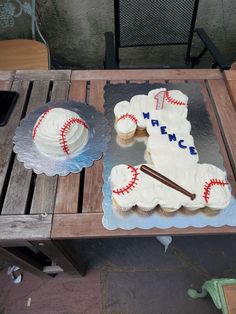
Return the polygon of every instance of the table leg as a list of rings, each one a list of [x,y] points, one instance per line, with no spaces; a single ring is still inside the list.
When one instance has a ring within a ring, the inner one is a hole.
[[[36,275],[43,277],[48,277],[48,275],[43,272],[43,267],[37,260],[32,258],[26,254],[22,248],[14,247],[10,247],[12,248],[0,248],[0,258],[5,261],[11,265],[15,265],[22,269],[30,272]]]
[[[72,255],[66,248],[62,241],[56,240],[58,241],[47,240],[45,241],[36,241],[30,242],[34,245],[54,262],[56,262],[57,265],[61,267],[63,271],[73,274],[79,274],[84,277],[86,270],[85,264],[81,261],[75,260]]]

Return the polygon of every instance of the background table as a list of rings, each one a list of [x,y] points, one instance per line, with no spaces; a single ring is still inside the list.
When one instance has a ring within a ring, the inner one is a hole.
[[[0,245],[4,254],[15,254],[13,258],[18,258],[20,252],[15,247],[23,246],[37,255],[43,254],[66,270],[73,271],[73,266],[82,269],[78,260],[73,261],[73,252],[69,251],[62,240],[69,239],[129,236],[182,235],[195,234],[208,234],[231,233],[236,231],[236,227],[225,226],[217,228],[213,227],[197,228],[192,227],[181,229],[174,228],[164,229],[153,228],[148,230],[134,229],[129,231],[120,229],[112,231],[106,230],[102,225],[102,188],[103,184],[102,177],[103,164],[101,159],[94,163],[93,167],[85,169],[79,174],[71,174],[65,177],[47,177],[43,175],[36,175],[32,171],[24,169],[23,164],[18,162],[12,152],[12,139],[16,127],[23,116],[45,102],[51,100],[68,99],[87,102],[103,112],[103,89],[105,84],[134,82],[139,83],[147,82],[154,83],[182,83],[197,82],[201,85],[201,89],[220,148],[234,194],[236,190],[235,174],[236,170],[236,129],[234,125],[236,118],[236,112],[226,85],[224,75],[218,70],[205,69],[207,70],[106,70],[74,71],[32,71],[0,72],[0,89],[11,89],[19,92],[20,96],[15,109],[7,126],[0,129],[1,152],[0,167],[0,191],[1,195],[0,210]],[[15,251],[10,250],[9,246],[14,246]],[[32,266],[32,260],[27,265]]]
[[[18,161],[15,155],[12,151],[12,140],[16,128],[23,117],[30,111],[50,100],[66,99],[69,91],[71,71],[29,72],[0,72],[0,90],[13,90],[19,92],[19,97],[15,108],[6,126],[0,128],[0,145],[1,149],[0,158],[0,258],[25,269],[38,274],[58,272],[64,270],[71,271],[75,270],[73,266],[69,261],[53,243],[51,239],[52,218],[57,185],[57,177],[47,177],[43,175],[38,176],[30,170],[25,169],[23,164]]]

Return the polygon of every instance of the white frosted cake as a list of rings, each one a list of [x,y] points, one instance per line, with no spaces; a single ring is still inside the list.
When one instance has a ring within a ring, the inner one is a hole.
[[[88,126],[82,118],[76,113],[72,111],[66,109],[60,108],[51,108],[40,115],[34,126],[32,134],[33,140],[38,150],[42,153],[47,155],[51,157],[58,157],[69,156],[80,151],[84,147],[87,142],[88,138]]]
[[[230,201],[231,195],[225,172],[213,165],[207,164],[198,164],[198,154],[194,144],[194,140],[190,133],[191,129],[191,125],[187,118],[188,109],[187,108],[188,97],[180,91],[176,90],[168,91],[162,88],[150,91],[147,95],[137,95],[131,98],[130,102],[124,101],[117,103],[114,109],[115,119],[115,128],[121,140],[125,140],[133,138],[137,131],[143,130],[148,133],[145,156],[147,156],[148,164],[143,166],[141,165],[133,166],[121,164],[113,167],[110,177],[113,203],[117,209],[124,212],[130,210],[136,206],[144,212],[148,212],[159,206],[164,213],[170,213],[175,212],[182,208],[191,213],[195,212],[199,209],[203,208],[208,212],[215,212],[227,206]],[[144,171],[144,167],[149,168],[149,172],[155,173],[154,177]],[[164,175],[165,181],[157,179],[156,172],[161,179]]]

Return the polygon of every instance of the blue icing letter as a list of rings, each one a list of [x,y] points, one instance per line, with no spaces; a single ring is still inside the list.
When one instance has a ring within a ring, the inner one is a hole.
[[[159,121],[157,120],[153,120],[152,118],[151,122],[153,127],[155,126],[159,126]]]
[[[161,133],[162,134],[167,134],[166,127],[167,126],[162,126],[160,127]]]
[[[174,133],[172,134],[168,134],[169,139],[170,143],[172,141],[176,141],[176,134]]]
[[[149,119],[150,117],[150,113],[148,111],[147,113],[143,112],[143,115],[144,119]]]
[[[197,155],[197,152],[195,147],[191,146],[190,145],[189,150],[191,155]]]
[[[184,149],[188,147],[183,144],[184,142],[184,140],[179,140],[178,144],[180,148],[183,148]]]

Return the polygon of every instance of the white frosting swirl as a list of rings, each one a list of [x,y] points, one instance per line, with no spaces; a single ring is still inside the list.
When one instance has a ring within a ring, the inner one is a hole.
[[[86,143],[88,139],[88,127],[78,114],[72,111],[61,108],[53,108],[45,112],[39,117],[34,126],[32,136],[33,136],[33,140],[38,150],[42,153],[48,155],[52,157],[57,157],[68,156],[75,153],[79,151],[83,148]]]

